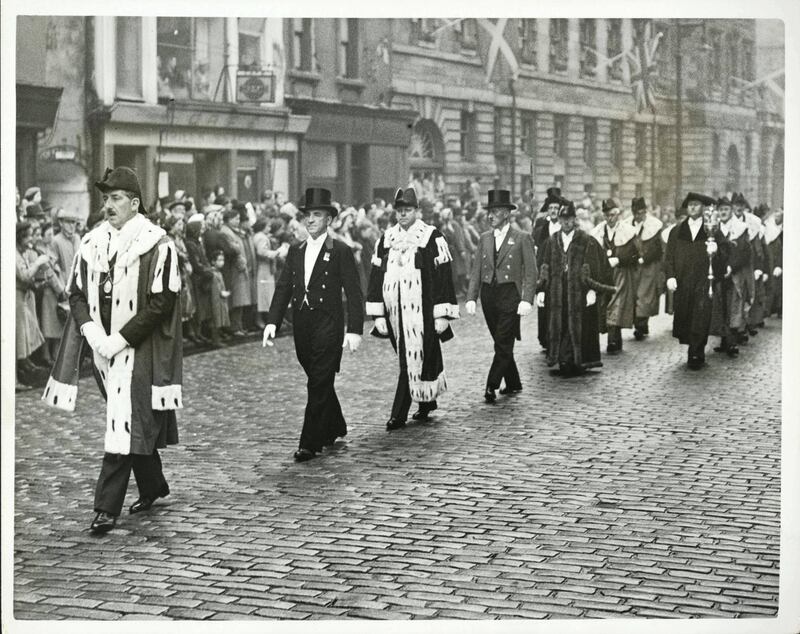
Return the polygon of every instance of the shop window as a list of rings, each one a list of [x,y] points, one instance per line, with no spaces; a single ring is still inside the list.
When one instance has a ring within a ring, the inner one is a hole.
[[[622,166],[622,123],[617,121],[612,121],[610,128],[610,147],[611,161],[612,165],[618,168]]]
[[[142,72],[141,61],[142,57],[141,42],[142,29],[140,17],[116,17],[116,97],[122,99],[142,99]]]
[[[555,115],[554,120],[553,153],[555,157],[559,157],[566,160],[567,156],[567,141],[568,117],[561,115]]]
[[[311,18],[293,18],[292,21],[293,34],[292,39],[292,67],[297,70],[306,71],[316,71],[314,62],[313,21]]]
[[[308,151],[303,154],[304,166],[307,172],[308,180],[317,182],[326,181],[332,181],[337,179],[339,175],[339,149],[336,144],[308,143]]]
[[[595,51],[596,47],[596,19],[582,19],[579,21],[580,31],[580,77],[595,77],[597,68],[597,59]]]
[[[522,63],[537,67],[537,23],[535,19],[518,19],[518,30],[520,57]]]
[[[338,48],[338,69],[341,77],[350,78],[357,78],[359,75],[359,43],[358,20],[340,18],[337,21],[339,43]]]
[[[641,123],[636,124],[635,135],[635,165],[641,168],[645,167],[647,152],[647,138],[646,125]]]
[[[460,126],[459,130],[460,148],[460,155],[463,160],[473,160],[475,153],[475,114],[463,110],[460,114]]]
[[[549,24],[550,26],[550,71],[559,73],[566,72],[568,63],[568,19],[551,19]]]
[[[209,100],[213,98],[211,91],[212,82],[221,77],[224,67],[224,18],[204,18],[158,17],[157,25],[158,97],[164,99],[191,100]]]
[[[583,157],[584,163],[588,166],[594,165],[596,159],[597,145],[597,123],[595,119],[586,118],[584,121],[584,130]]]
[[[612,59],[617,58],[608,66],[608,75],[610,79],[617,81],[622,80],[623,74],[623,69],[622,60],[620,56],[622,52],[622,19],[609,19],[607,22],[607,58]]]

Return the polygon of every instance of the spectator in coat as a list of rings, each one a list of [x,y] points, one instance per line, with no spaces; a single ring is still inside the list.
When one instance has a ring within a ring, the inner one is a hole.
[[[288,249],[288,243],[277,244],[277,239],[272,237],[267,221],[262,219],[257,221],[253,227],[253,239],[256,261],[256,274],[255,274],[257,297],[258,324],[263,328],[265,324],[264,319],[269,309],[275,289],[275,280],[276,261],[282,254],[284,259]]]
[[[220,348],[219,335],[219,328],[222,324],[216,324],[216,330],[212,329],[214,325],[211,321],[215,309],[214,305],[221,302],[219,290],[213,291],[212,286],[214,275],[214,269],[206,254],[203,236],[205,231],[205,219],[202,214],[198,213],[192,215],[188,220],[186,227],[185,247],[189,263],[191,267],[191,282],[196,308],[194,319],[194,333],[202,343],[207,343],[206,333],[210,334],[212,347]]]
[[[23,221],[16,225],[16,333],[17,387],[21,389],[32,383],[37,383],[46,377],[47,369],[34,363],[30,358],[45,342],[37,320],[34,294],[36,276],[50,264],[49,255],[36,255],[32,247],[32,230],[29,222]]]
[[[226,287],[230,293],[229,302],[229,308],[231,327],[234,336],[245,336],[243,325],[243,313],[244,307],[251,305],[251,290],[244,244],[238,230],[240,222],[240,211],[233,209],[223,212],[223,224],[220,230],[221,243],[221,249],[225,255],[225,266],[223,270]]]

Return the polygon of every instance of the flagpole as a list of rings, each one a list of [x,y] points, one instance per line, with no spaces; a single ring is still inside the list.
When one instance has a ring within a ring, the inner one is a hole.
[[[655,204],[656,180],[655,162],[656,152],[655,146],[657,125],[656,122],[656,112],[654,107],[651,109],[653,117],[652,121],[651,142],[651,190],[650,201],[651,209]]]
[[[513,77],[509,81],[509,86],[512,98],[511,127],[511,181],[509,189],[510,189],[512,197],[512,203],[516,182],[516,163],[517,141],[517,130],[516,126],[517,110],[515,80]]]

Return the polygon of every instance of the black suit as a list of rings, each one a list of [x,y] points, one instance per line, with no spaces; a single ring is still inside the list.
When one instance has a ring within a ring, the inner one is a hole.
[[[293,306],[293,332],[297,357],[308,378],[307,385],[308,398],[299,446],[315,452],[348,432],[334,386],[335,376],[339,370],[344,336],[344,313],[342,294],[343,289],[347,300],[347,332],[361,335],[363,331],[364,308],[359,276],[352,250],[346,244],[328,235],[316,261],[306,290],[305,283],[305,256],[306,242],[290,247],[284,268],[278,281],[266,322],[279,328],[290,300]]]

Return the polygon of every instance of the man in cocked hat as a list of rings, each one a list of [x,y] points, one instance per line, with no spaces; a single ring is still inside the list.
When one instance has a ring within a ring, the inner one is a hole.
[[[541,208],[539,217],[535,221],[532,233],[537,261],[537,268],[541,268],[544,252],[544,247],[549,237],[561,229],[559,214],[562,204],[561,191],[559,187],[549,187],[547,191],[547,195]],[[549,319],[549,305],[546,300],[543,306],[537,307],[537,335],[542,351],[546,353],[549,341],[547,326]]]
[[[632,216],[624,222],[630,225],[635,234],[635,242],[639,256],[635,290],[634,329],[634,337],[638,342],[649,336],[649,317],[658,315],[663,280],[661,276],[664,244],[661,238],[662,221],[648,212],[648,205],[643,197],[633,198],[631,204]]]
[[[688,367],[696,371],[705,365],[705,348],[709,333],[711,313],[711,299],[709,295],[709,275],[711,259],[717,251],[717,245],[704,227],[703,217],[704,207],[714,205],[716,199],[690,191],[681,205],[687,210],[687,217],[676,225],[670,233],[667,244],[664,263],[667,288],[674,293],[673,337],[677,338],[681,344],[688,345]]]
[[[94,185],[102,192],[105,220],[84,236],[76,258],[69,293],[71,311],[62,338],[61,349],[42,398],[49,404],[72,412],[75,407],[82,345],[85,341],[93,352],[94,374],[101,392],[106,401],[105,452],[95,494],[95,518],[89,529],[96,534],[113,530],[121,510],[132,469],[137,482],[140,498],[129,508],[132,514],[148,510],[156,499],[170,494],[157,449],[177,442],[176,410],[182,407],[182,344],[179,276],[176,247],[164,230],[147,220],[137,173],[125,166],[107,170],[102,180]]]
[[[331,192],[323,188],[307,188],[302,209],[308,239],[289,248],[284,267],[277,282],[265,325],[262,345],[267,347],[281,325],[289,303],[293,305],[292,322],[296,355],[307,376],[307,402],[298,450],[294,454],[295,461],[302,462],[312,459],[325,447],[333,446],[337,438],[347,435],[347,426],[335,389],[335,377],[339,371],[343,347],[355,352],[360,345],[364,319],[363,300],[358,272],[352,249],[329,234],[329,226],[339,210],[331,203]],[[343,290],[347,301],[346,333],[342,294]]]
[[[412,418],[419,421],[427,420],[431,411],[437,409],[437,399],[447,388],[440,343],[453,337],[449,321],[460,317],[451,272],[452,257],[446,240],[438,230],[419,219],[417,198],[413,188],[397,190],[393,204],[397,217],[397,224],[387,229],[376,246],[372,261],[366,308],[367,315],[374,318],[373,336],[389,338],[398,355],[400,370],[390,417],[386,425],[387,432],[404,427],[412,401],[419,403],[419,408]]]
[[[745,309],[746,331],[739,336],[742,343],[746,343],[749,338],[758,334],[757,328],[763,327],[765,287],[770,275],[769,258],[764,238],[764,228],[760,218],[752,212],[750,204],[741,192],[734,195],[732,200],[734,215],[747,226],[751,250],[750,272],[748,274],[748,285],[752,287],[750,299]]]
[[[484,398],[487,403],[494,403],[498,388],[501,394],[513,394],[522,391],[522,384],[513,353],[515,340],[521,339],[520,326],[520,317],[528,315],[531,311],[538,274],[532,237],[528,234],[509,226],[510,212],[518,207],[511,202],[510,192],[506,190],[489,190],[488,195],[487,214],[493,229],[481,234],[478,251],[471,273],[465,308],[469,315],[474,315],[479,294],[485,319],[494,343],[494,355],[485,386]],[[505,387],[500,389],[501,380],[505,382]]]

